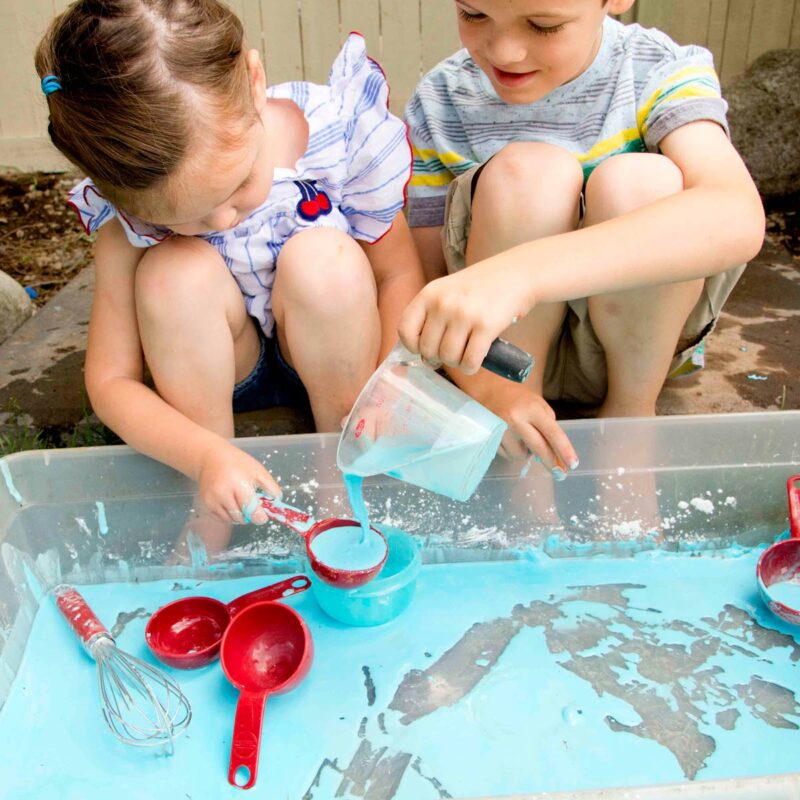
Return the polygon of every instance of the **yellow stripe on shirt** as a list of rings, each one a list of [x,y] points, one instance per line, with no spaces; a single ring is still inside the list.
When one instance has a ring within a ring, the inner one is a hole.
[[[669,86],[688,78],[696,78],[711,77],[717,84],[718,78],[714,69],[710,67],[688,67],[670,76],[668,80],[658,87],[641,107],[637,113],[637,124],[641,130],[653,107],[660,97]],[[672,95],[676,99],[680,96],[693,96],[694,92],[698,92],[696,96],[718,97],[719,93],[706,88],[702,94],[699,93],[700,86],[687,87]]]
[[[444,186],[448,184],[454,179],[454,175],[449,172],[432,175],[425,175],[417,174],[412,177],[410,183],[411,186],[422,186],[435,187]]]
[[[587,153],[583,154],[577,153],[576,158],[582,163],[593,161],[601,158],[617,150],[630,142],[640,138],[638,130],[634,128],[628,128],[606,139],[597,142]]]
[[[433,149],[419,149],[412,145],[412,153],[413,157],[425,161],[433,159],[437,159],[444,165],[449,167],[468,162],[468,159],[452,151],[440,152]]]

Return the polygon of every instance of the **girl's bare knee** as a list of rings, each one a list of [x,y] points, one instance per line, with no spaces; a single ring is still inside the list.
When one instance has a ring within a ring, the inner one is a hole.
[[[586,220],[588,224],[622,215],[683,190],[683,176],[677,165],[664,155],[651,153],[627,153],[608,158],[593,171],[587,183],[586,192]]]
[[[375,305],[377,298],[374,277],[367,257],[356,241],[337,229],[317,228],[294,235],[284,246],[279,256],[272,304],[283,311],[290,304],[320,314],[335,315],[352,307],[369,303]]]
[[[135,299],[138,312],[154,316],[164,313],[173,313],[177,306],[186,303],[201,306],[204,297],[221,298],[221,288],[232,284],[233,279],[219,253],[209,244],[203,240],[186,237],[175,237],[147,250],[137,268],[135,278]]]

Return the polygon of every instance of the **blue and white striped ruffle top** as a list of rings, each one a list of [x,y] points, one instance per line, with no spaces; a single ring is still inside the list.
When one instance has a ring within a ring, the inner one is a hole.
[[[275,328],[270,302],[277,258],[284,243],[298,231],[314,227],[333,227],[372,244],[383,236],[405,203],[405,190],[411,173],[411,156],[405,123],[388,112],[388,84],[380,67],[367,56],[363,37],[351,33],[331,67],[328,86],[296,81],[269,88],[268,97],[293,100],[304,113],[310,130],[307,149],[294,170],[276,169],[273,184],[265,203],[233,229],[200,235],[220,252],[243,293],[248,310],[269,337]],[[149,248],[173,234],[130,216],[111,205],[88,178],[71,190],[69,198],[89,234],[116,215],[132,245]]]

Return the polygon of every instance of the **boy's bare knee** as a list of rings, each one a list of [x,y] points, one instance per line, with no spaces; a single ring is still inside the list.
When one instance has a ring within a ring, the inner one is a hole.
[[[232,279],[219,253],[208,243],[200,239],[185,237],[174,237],[148,250],[139,262],[135,277],[135,297],[137,309],[152,316],[173,311],[179,304],[189,302],[195,304],[207,295],[220,296],[220,283],[230,283]]]
[[[473,211],[475,218],[486,217],[492,225],[507,222],[515,227],[523,220],[531,220],[547,234],[554,226],[558,229],[574,225],[577,218],[578,199],[583,185],[582,168],[574,155],[557,146],[538,142],[515,142],[504,147],[486,165],[480,175],[474,199]]]
[[[537,195],[543,192],[558,194],[568,191],[579,192],[583,181],[582,168],[573,154],[557,146],[541,142],[515,142],[505,146],[487,163],[480,176],[479,187],[487,185],[502,192],[507,202],[509,189],[520,190]]]
[[[273,299],[275,305],[283,307],[286,303],[312,309],[318,313],[336,314],[353,305],[367,302],[376,303],[375,282],[369,262],[364,252],[354,239],[339,230],[327,228],[316,228],[295,235],[284,245],[279,256]]]
[[[592,172],[586,187],[586,220],[587,224],[619,216],[668,196],[682,191],[684,187],[683,176],[679,168],[665,155],[646,153],[627,153],[608,158]]]

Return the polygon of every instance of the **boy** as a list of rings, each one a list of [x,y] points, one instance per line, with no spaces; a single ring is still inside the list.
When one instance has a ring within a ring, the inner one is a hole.
[[[414,172],[409,191],[409,220],[430,283],[408,307],[400,323],[400,337],[412,351],[462,371],[452,375],[459,385],[510,423],[503,450],[512,459],[534,454],[561,480],[578,457],[546,400],[599,405],[598,416],[652,416],[665,377],[692,362],[747,261],[760,250],[765,218],[757,190],[727,136],[726,111],[710,53],[700,47],[680,47],[660,32],[621,24],[608,16],[629,10],[635,0],[455,0],[463,49],[434,68],[420,83],[406,109],[414,153]],[[535,355],[537,365],[524,387],[477,369],[493,338],[501,334]]]

